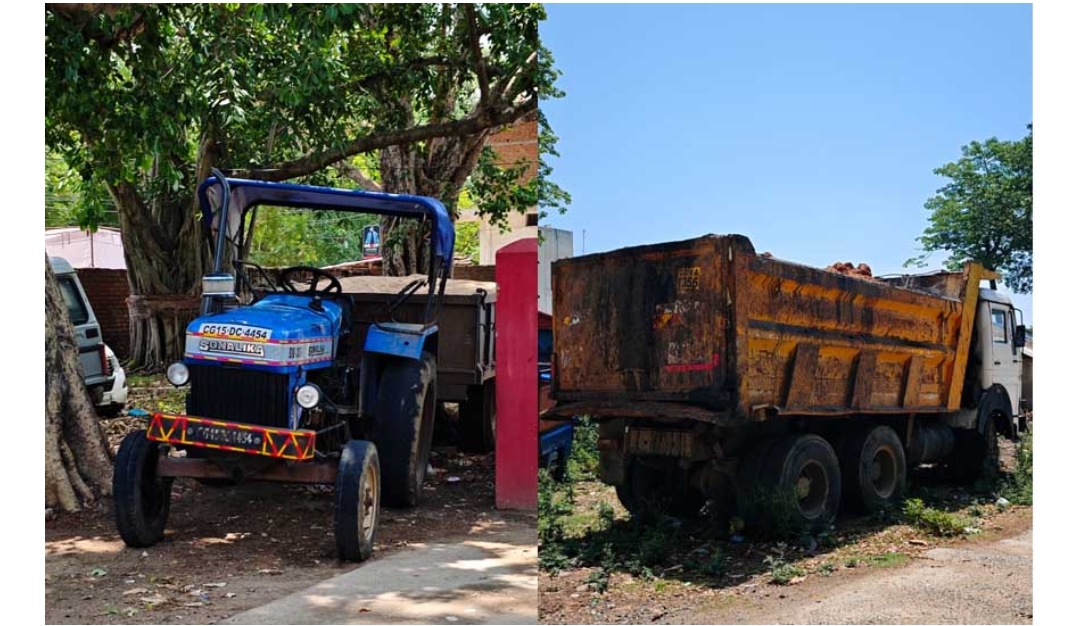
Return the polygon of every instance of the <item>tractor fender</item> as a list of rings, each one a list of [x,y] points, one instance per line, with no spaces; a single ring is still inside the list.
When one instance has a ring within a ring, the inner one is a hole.
[[[994,384],[983,392],[979,400],[977,429],[979,433],[984,433],[990,419],[996,419],[995,424],[997,431],[1012,440],[1017,440],[1016,427],[1012,418],[1012,404],[1007,390],[999,384]]]

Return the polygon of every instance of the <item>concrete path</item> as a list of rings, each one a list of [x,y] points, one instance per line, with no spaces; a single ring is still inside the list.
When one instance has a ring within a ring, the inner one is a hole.
[[[882,569],[853,580],[843,576],[836,576],[785,589],[781,600],[735,602],[718,609],[706,609],[680,618],[685,623],[737,624],[741,623],[824,624],[1031,624],[1033,619],[1032,534],[1030,530],[1018,536],[998,541],[932,549],[910,565],[894,569]]]
[[[460,540],[416,545],[260,607],[234,616],[223,623],[235,624],[537,624],[537,537],[534,523],[499,521],[479,530]]]

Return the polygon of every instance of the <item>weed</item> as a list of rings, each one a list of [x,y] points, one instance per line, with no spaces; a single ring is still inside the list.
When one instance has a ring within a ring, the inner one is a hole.
[[[871,567],[883,568],[899,566],[907,563],[910,559],[906,554],[893,552],[870,556],[867,561]]]
[[[1030,427],[1022,436],[1021,440],[1016,445],[1015,466],[1012,473],[1003,477],[998,487],[999,493],[1012,503],[1028,506],[1033,505],[1033,436]]]
[[[836,567],[834,563],[830,562],[826,562],[821,564],[817,567],[816,571],[819,575],[828,576],[832,575],[836,571]]]
[[[599,455],[597,446],[598,434],[598,429],[596,424],[592,422],[587,417],[575,424],[571,452],[567,462],[567,477],[572,482],[578,482],[597,478],[599,473]]]
[[[587,584],[596,591],[603,593],[607,591],[610,581],[610,573],[604,568],[591,572],[587,580]]]
[[[805,575],[804,570],[788,562],[781,557],[766,556],[763,563],[770,569],[771,581],[772,584],[785,585],[789,584],[794,578]]]
[[[917,498],[913,498],[905,501],[903,510],[905,519],[913,525],[928,531],[937,536],[953,536],[963,534],[966,527],[971,525],[969,521],[958,515],[926,506],[922,500]]]
[[[753,528],[763,535],[784,539],[792,537],[801,530],[796,524],[792,513],[799,504],[794,490],[778,490],[771,491],[762,491],[755,495],[753,506]]]

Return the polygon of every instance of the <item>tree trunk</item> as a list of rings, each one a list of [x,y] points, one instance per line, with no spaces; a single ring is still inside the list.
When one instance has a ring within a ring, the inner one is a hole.
[[[380,172],[383,190],[387,192],[430,196],[440,200],[448,210],[452,221],[456,221],[458,199],[470,174],[475,167],[491,129],[472,135],[431,139],[427,144],[425,157],[414,145],[394,146],[382,150],[380,157]],[[402,276],[417,273],[426,274],[430,257],[429,237],[430,225],[422,226],[416,219],[387,217],[382,219],[383,271],[385,275]]]
[[[157,200],[148,205],[139,197],[133,186],[127,183],[109,185],[109,191],[118,207],[129,284],[132,295],[129,300],[131,354],[129,367],[136,371],[157,371],[183,356],[185,327],[199,312],[199,292],[208,257],[208,250],[190,200]]]
[[[74,330],[57,281],[46,255],[45,269],[45,507],[73,511],[101,496],[111,495],[112,464],[109,445],[84,383],[79,362],[79,352]]]

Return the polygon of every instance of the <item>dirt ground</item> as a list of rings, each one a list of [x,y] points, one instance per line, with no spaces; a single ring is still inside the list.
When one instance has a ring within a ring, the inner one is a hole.
[[[179,479],[175,485],[167,535],[160,544],[144,550],[126,548],[115,532],[109,501],[75,515],[62,515],[45,523],[45,623],[117,624],[122,623],[213,623],[358,566],[336,561],[333,534],[333,496],[331,487],[252,483],[230,488],[210,488],[188,479]],[[435,448],[421,506],[411,510],[384,509],[381,515],[374,560],[410,544],[462,536],[477,527],[507,516],[493,510],[494,455],[464,455],[451,446]],[[133,389],[134,405],[152,409],[175,401],[169,390],[154,385],[151,392]],[[116,445],[126,432],[141,425],[138,418],[121,417],[106,424],[111,440]]]
[[[599,623],[1032,623],[1031,507],[1018,506],[998,507],[992,494],[975,494],[924,471],[912,476],[912,493],[937,509],[964,516],[972,526],[958,537],[943,538],[895,518],[842,515],[833,532],[808,544],[798,541],[718,541],[698,527],[681,526],[672,519],[660,534],[666,551],[645,569],[640,563],[600,566],[595,563],[611,557],[600,556],[587,566],[573,561],[561,567],[545,565],[545,545],[540,548],[542,568],[539,584],[539,622],[548,624]],[[584,529],[577,539],[601,555],[634,528],[611,488],[596,481],[575,484],[573,513],[567,518],[570,528]],[[777,564],[790,564],[789,583],[777,584]],[[616,511],[615,522],[605,524],[599,512],[610,507]]]

